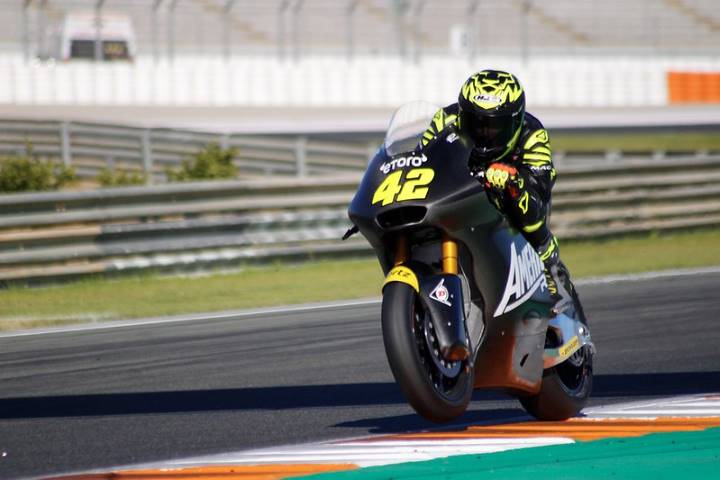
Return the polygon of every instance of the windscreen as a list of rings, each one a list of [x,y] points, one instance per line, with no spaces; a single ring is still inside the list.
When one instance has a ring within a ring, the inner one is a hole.
[[[384,145],[387,155],[392,156],[413,151],[418,147],[423,133],[429,126],[434,115],[439,109],[439,107],[431,103],[420,101],[415,101],[402,106],[394,113],[385,137]]]

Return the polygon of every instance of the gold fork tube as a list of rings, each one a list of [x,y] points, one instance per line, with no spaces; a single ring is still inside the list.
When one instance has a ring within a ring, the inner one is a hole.
[[[458,274],[458,250],[457,243],[444,234],[442,242],[442,258],[443,272],[449,274]]]
[[[395,265],[401,265],[407,262],[409,255],[407,239],[405,236],[398,236],[396,244],[395,261]]]

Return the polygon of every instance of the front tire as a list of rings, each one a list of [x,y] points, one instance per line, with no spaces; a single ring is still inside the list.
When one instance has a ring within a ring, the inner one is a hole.
[[[459,362],[447,362],[439,356],[438,349],[433,348],[432,319],[423,307],[417,294],[410,286],[403,283],[395,282],[387,285],[383,292],[382,315],[383,338],[387,357],[394,377],[408,402],[422,417],[437,423],[446,422],[455,418],[464,413],[472,395],[474,375],[470,359]]]

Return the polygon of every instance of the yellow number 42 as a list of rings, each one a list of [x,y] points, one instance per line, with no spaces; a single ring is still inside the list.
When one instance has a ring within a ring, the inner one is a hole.
[[[384,181],[380,184],[374,194],[372,201],[373,205],[380,202],[383,207],[396,201],[399,202],[409,200],[426,198],[429,189],[428,186],[434,178],[434,170],[429,168],[417,168],[408,171],[403,182],[402,177],[404,172],[401,170],[396,171],[386,177]]]

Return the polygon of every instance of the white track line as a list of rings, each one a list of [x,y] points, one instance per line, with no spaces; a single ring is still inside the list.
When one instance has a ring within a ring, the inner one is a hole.
[[[373,436],[351,440],[341,440],[290,446],[282,446],[181,459],[159,464],[141,466],[138,468],[187,468],[192,466],[290,464],[297,463],[352,463],[362,467],[428,460],[456,455],[492,453],[523,448],[569,444],[576,441],[560,434],[534,437],[524,437],[520,434],[515,438],[495,438],[491,436],[483,437],[482,431],[478,431],[475,437],[456,439],[400,438]],[[715,399],[715,394],[711,393],[624,403],[585,409],[583,413],[589,422],[607,420],[607,417],[635,419],[655,419],[665,417],[720,417],[720,410]]]
[[[720,416],[720,410],[716,409],[645,409],[623,410],[616,410],[608,409],[603,412],[595,415],[601,415],[605,417],[617,417],[630,418],[637,417],[648,418],[671,417],[707,417]]]
[[[720,401],[717,400],[717,393],[707,393],[652,400],[631,402],[588,408],[582,412],[591,417],[605,412],[609,410],[618,411],[631,412],[650,410],[657,412],[664,412],[670,415],[675,414],[669,412],[680,411],[684,411],[687,409],[695,409],[704,411],[713,414],[710,416],[720,416]]]
[[[429,460],[457,455],[492,453],[516,449],[576,443],[573,439],[562,435],[524,436],[497,438],[489,435],[485,437],[480,429],[474,437],[450,439],[435,439],[419,436],[412,438],[396,438],[392,435],[373,435],[365,437],[231,452],[158,462],[122,466],[104,471],[178,469],[202,466],[235,466],[311,463],[315,464],[332,463],[350,463],[363,467]],[[706,393],[593,407],[583,410],[584,418],[594,427],[593,421],[604,422],[611,412],[616,419],[638,419],[637,412],[651,411],[652,415],[641,417],[648,420],[666,417],[689,417],[684,410],[678,415],[676,411],[678,406],[703,406],[704,417],[720,417],[720,409],[717,404],[718,393]],[[465,428],[457,426],[451,429],[460,431]],[[445,427],[436,431],[446,431]]]
[[[622,282],[642,281],[663,278],[688,276],[720,273],[720,266],[714,266],[712,267],[706,267],[691,269],[681,269],[658,271],[634,274],[616,275],[612,275],[601,277],[591,277],[577,280],[574,284],[581,285],[587,285],[608,284]]]
[[[720,401],[716,400],[713,394],[701,394],[648,401],[625,403],[606,406],[587,408],[582,412],[590,418],[602,418],[613,417],[634,418],[638,417],[647,418],[676,417],[720,417]]]
[[[332,443],[310,444],[293,447],[278,447],[183,459],[161,464],[161,468],[182,468],[201,465],[253,465],[307,463],[352,463],[361,467],[385,465],[410,461],[420,461],[456,455],[493,453],[507,450],[574,443],[573,439],[561,437],[537,437],[512,439],[480,438],[458,440],[416,441],[372,441],[345,443]],[[155,469],[158,465],[148,466]]]
[[[239,317],[249,317],[263,315],[299,313],[310,311],[371,305],[379,304],[381,300],[377,298],[343,301],[274,307],[246,310],[228,311],[213,313],[204,313],[167,317],[159,317],[119,321],[110,321],[105,323],[72,325],[71,326],[31,329],[4,333],[0,333],[0,338],[18,337],[25,336],[73,332],[80,332],[121,328],[136,326],[167,324],[196,321],[216,320]]]
[[[343,301],[274,307],[248,310],[228,311],[213,313],[205,313],[167,317],[158,317],[132,320],[112,321],[104,323],[83,324],[60,327],[42,328],[0,333],[0,338],[7,338],[60,333],[93,331],[137,326],[167,324],[196,321],[215,320],[237,317],[245,317],[272,314],[282,314],[338,308],[374,305],[381,303],[381,298],[368,298],[352,301]],[[593,277],[579,280],[574,283],[578,285],[591,285],[638,281],[662,278],[720,273],[720,266],[691,269],[670,270],[627,275],[615,275],[603,277]]]

